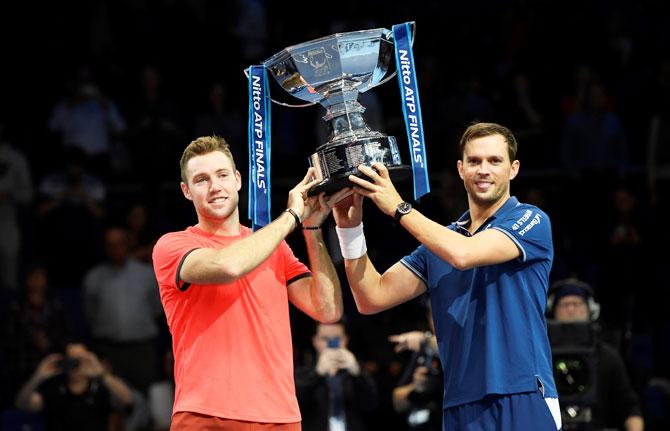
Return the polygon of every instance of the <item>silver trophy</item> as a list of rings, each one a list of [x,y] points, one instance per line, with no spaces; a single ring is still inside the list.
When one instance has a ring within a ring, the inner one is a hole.
[[[387,167],[393,181],[400,180],[410,175],[410,167],[402,164],[396,138],[371,129],[366,123],[363,116],[366,108],[358,102],[358,94],[384,83],[396,75],[393,32],[385,28],[339,33],[289,47],[262,62],[283,89],[293,96],[309,103],[299,105],[291,105],[273,100],[277,104],[292,107],[304,107],[319,103],[327,110],[323,118],[329,125],[328,141],[316,148],[316,152],[309,157],[310,166],[316,167],[318,182],[308,193],[313,195],[323,192],[330,194],[351,184],[347,177],[352,174],[366,178],[356,167],[361,164],[369,165],[379,161]]]

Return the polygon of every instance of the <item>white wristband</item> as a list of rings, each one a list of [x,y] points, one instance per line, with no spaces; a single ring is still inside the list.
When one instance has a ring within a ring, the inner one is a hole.
[[[341,228],[336,226],[336,230],[338,237],[342,256],[346,259],[357,259],[366,254],[367,248],[363,228],[363,222],[359,225],[351,228]]]

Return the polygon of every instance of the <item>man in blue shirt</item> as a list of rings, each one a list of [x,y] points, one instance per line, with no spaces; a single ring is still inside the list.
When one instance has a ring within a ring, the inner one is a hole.
[[[430,294],[437,340],[444,371],[444,430],[556,430],[561,428],[558,400],[552,373],[551,354],[544,315],[549,275],[553,259],[553,249],[550,220],[539,208],[521,203],[510,195],[510,183],[520,169],[516,157],[517,143],[512,133],[505,127],[491,123],[478,123],[467,128],[460,141],[461,158],[456,165],[467,192],[469,209],[458,221],[446,227],[427,218],[402,199],[391,182],[386,168],[380,164],[358,167],[371,181],[350,176],[355,192],[351,200],[336,207],[334,213],[347,276],[359,311],[364,314],[377,313],[416,297],[427,290]],[[362,220],[362,199],[370,198],[382,212],[392,217],[422,244],[417,249],[387,270],[382,276],[367,256]]]

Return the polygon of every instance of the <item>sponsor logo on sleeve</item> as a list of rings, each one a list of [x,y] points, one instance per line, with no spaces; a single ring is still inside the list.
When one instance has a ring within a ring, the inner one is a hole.
[[[532,214],[532,210],[526,210],[524,214],[512,225],[513,230],[517,230],[529,219]]]
[[[541,215],[538,213],[533,218],[529,223],[529,224],[519,231],[518,232],[519,236],[523,236],[529,231],[536,225],[540,224],[541,219]]]

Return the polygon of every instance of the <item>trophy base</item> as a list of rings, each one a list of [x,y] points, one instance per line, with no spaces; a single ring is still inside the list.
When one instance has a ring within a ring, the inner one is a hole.
[[[352,187],[355,185],[347,178],[351,174],[369,181],[371,181],[370,178],[363,174],[357,169],[354,171],[344,176],[332,177],[322,181],[311,188],[308,192],[308,196],[313,196],[325,192],[327,196],[347,187]],[[406,165],[387,166],[391,180],[394,182],[403,180],[407,178],[411,172],[411,166]]]
[[[317,172],[317,178],[322,180],[308,192],[309,197],[324,192],[329,195],[343,188],[354,185],[348,179],[348,175],[355,175],[365,179],[370,179],[358,171],[357,167],[362,164],[369,166],[376,162],[381,163],[388,168],[392,180],[401,180],[408,176],[410,169],[407,165],[402,165],[395,137],[378,134],[357,137],[353,139],[342,139],[329,142],[320,147],[310,158],[310,166],[315,167]]]

